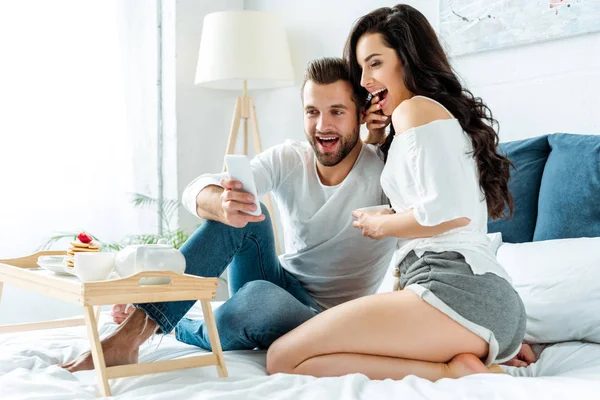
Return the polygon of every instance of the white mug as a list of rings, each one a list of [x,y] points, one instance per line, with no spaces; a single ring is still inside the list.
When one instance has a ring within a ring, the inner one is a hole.
[[[114,258],[115,257],[114,253],[100,252],[79,252],[74,254],[74,271],[75,275],[85,282],[94,281],[100,281],[108,279],[108,278],[115,267]]]
[[[391,210],[390,206],[388,205],[379,205],[375,206],[363,207],[356,210],[356,211],[369,212],[376,212],[380,211]]]

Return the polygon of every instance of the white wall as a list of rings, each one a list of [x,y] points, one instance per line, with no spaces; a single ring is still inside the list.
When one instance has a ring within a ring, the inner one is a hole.
[[[176,70],[177,66],[176,31],[177,24],[176,17],[176,0],[162,0],[162,19],[161,23],[162,49],[162,65],[160,77],[162,81],[162,121],[163,149],[162,167],[163,183],[163,193],[164,199],[179,199],[178,184],[178,152],[177,111]],[[178,225],[178,215],[173,215],[174,221],[169,221],[171,229]]]
[[[7,16],[0,25],[0,47],[4,55],[0,64],[0,181],[2,192],[0,200],[0,258],[18,257],[33,253],[50,237],[60,233],[86,230],[106,241],[117,241],[129,234],[155,232],[157,219],[152,211],[133,209],[130,192],[141,192],[155,195],[156,179],[156,77],[155,5],[149,3],[139,4],[134,0],[117,0],[98,2],[67,0],[53,3],[29,0],[0,3],[0,15]],[[80,314],[81,307],[6,285],[0,302],[0,324],[22,322]],[[69,245],[67,238],[55,247],[64,249]]]
[[[600,33],[580,36],[464,56],[452,60],[453,66],[474,94],[483,98],[499,121],[501,141],[505,141],[557,132],[584,133],[600,133],[600,56]],[[323,56],[340,55],[347,35],[353,22],[360,16],[378,7],[395,5],[399,1],[311,1],[245,0],[245,9],[275,12],[283,15],[288,32],[297,81],[299,85],[307,60]],[[277,144],[286,138],[303,139],[301,106],[298,87],[255,94],[256,104],[265,147]],[[407,2],[424,13],[437,29],[439,16],[437,0]]]
[[[600,33],[580,36],[463,56],[453,60],[453,65],[472,91],[486,102],[500,123],[500,132],[501,142],[559,132],[590,134],[600,134],[600,61]]]
[[[177,0],[176,5],[176,102],[178,153],[178,175],[177,180],[180,195],[191,180],[202,173],[216,172],[221,170],[236,97],[239,93],[206,89],[195,86],[194,80],[204,16],[212,12],[243,9],[243,0],[223,0],[219,1],[201,0]],[[200,221],[183,209],[180,214],[180,226],[187,231],[193,231]]]

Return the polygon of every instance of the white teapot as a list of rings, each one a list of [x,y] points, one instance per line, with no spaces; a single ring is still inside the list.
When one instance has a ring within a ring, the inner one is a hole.
[[[157,244],[133,245],[129,246],[118,252],[115,258],[115,270],[118,275],[123,278],[138,272],[159,271],[170,271],[179,274],[183,274],[186,266],[186,262],[182,253],[171,245],[169,245],[165,239],[160,239]],[[169,282],[170,278],[142,278],[140,284],[151,285],[165,284]]]

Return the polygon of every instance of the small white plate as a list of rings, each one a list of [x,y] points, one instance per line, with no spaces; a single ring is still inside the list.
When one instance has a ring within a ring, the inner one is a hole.
[[[66,271],[65,271],[63,267],[63,263],[66,257],[64,256],[41,256],[38,258],[37,265],[41,268],[50,271],[59,275],[68,275]]]

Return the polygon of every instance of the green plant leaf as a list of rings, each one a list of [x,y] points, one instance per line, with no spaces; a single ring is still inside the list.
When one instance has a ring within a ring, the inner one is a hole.
[[[170,226],[170,222],[181,205],[182,205],[180,201],[171,199],[164,199],[160,211],[162,221],[167,231],[171,230]],[[144,194],[138,193],[132,193],[132,202],[135,207],[149,207],[154,206],[158,207],[158,199],[152,197]]]
[[[151,197],[147,195],[139,193],[132,193],[133,196],[132,201],[134,207],[147,207],[152,206],[157,204],[157,199]]]
[[[164,212],[163,214],[169,221],[177,211],[181,205],[181,203],[180,202],[175,200],[168,199],[164,201],[163,206],[163,210]]]

